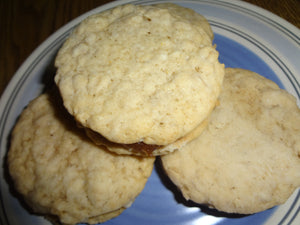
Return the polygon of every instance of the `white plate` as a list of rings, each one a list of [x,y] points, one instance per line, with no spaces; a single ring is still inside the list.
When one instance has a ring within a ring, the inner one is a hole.
[[[187,1],[170,1],[191,8],[207,17],[215,34],[215,42],[220,53],[220,59],[226,66],[243,68],[252,70],[273,80],[296,97],[299,104],[300,94],[300,33],[299,29],[276,16],[262,9],[240,1],[220,0],[210,1],[202,0],[196,1],[191,0]],[[42,217],[29,213],[18,200],[10,188],[5,161],[6,153],[9,146],[9,139],[12,128],[23,107],[27,105],[30,100],[39,95],[47,84],[52,81],[55,70],[53,64],[53,60],[58,49],[73,28],[83,19],[89,15],[102,11],[120,4],[130,3],[143,4],[157,3],[159,1],[139,1],[121,0],[97,8],[75,19],[48,38],[42,45],[37,48],[18,70],[3,94],[0,104],[1,175],[0,182],[0,221],[2,225],[36,224],[51,224]],[[183,200],[180,194],[161,172],[161,169],[157,163],[145,188],[131,207],[123,212],[120,216],[105,223],[106,225],[117,224],[127,225],[138,224],[146,225],[155,224],[171,225],[198,224],[206,225],[211,224],[252,224],[267,224],[271,225],[300,224],[300,190],[295,191],[288,201],[283,205],[249,216],[230,215],[205,208]]]

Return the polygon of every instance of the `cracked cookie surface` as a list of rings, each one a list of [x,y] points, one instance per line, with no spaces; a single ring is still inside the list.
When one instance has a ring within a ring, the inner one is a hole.
[[[87,18],[75,29],[59,51],[56,60],[57,72],[55,80],[61,92],[65,107],[81,125],[98,133],[110,141],[121,144],[132,144],[141,142],[151,145],[167,145],[178,140],[186,135],[202,123],[210,113],[216,102],[219,95],[224,74],[224,65],[218,62],[218,53],[212,43],[212,35],[207,27],[207,21],[199,19],[195,21],[196,16],[188,16],[186,11],[181,12],[179,5],[169,8],[162,5],[156,6],[141,6],[129,5],[121,6]],[[201,23],[205,24],[202,28]]]
[[[97,223],[105,221],[118,215],[129,206],[143,189],[152,171],[154,158],[139,158],[131,156],[121,156],[110,152],[96,145],[85,136],[85,132],[77,127],[73,119],[60,104],[47,94],[43,94],[31,102],[21,115],[13,131],[11,145],[8,154],[8,162],[9,170],[17,191],[23,195],[26,202],[36,213],[48,214],[58,216],[61,222],[65,224],[86,223]]]

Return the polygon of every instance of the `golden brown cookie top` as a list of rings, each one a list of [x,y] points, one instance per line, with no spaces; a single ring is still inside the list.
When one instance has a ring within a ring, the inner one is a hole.
[[[208,115],[215,105],[220,89],[224,73],[224,66],[218,62],[218,53],[212,45],[211,40],[206,31],[184,16],[174,16],[176,10],[152,6],[146,6],[124,5],[87,18],[73,32],[58,53],[55,63],[58,69],[55,79],[63,98],[64,104],[68,110],[82,126],[86,127],[100,134],[110,141],[123,144],[132,144],[141,142],[152,145],[167,145],[186,135],[200,124]]]
[[[207,127],[200,136],[178,151],[162,157],[163,165],[168,175],[181,190],[185,198],[198,203],[205,203],[219,210],[231,213],[238,213],[247,214],[265,210],[286,201],[296,188],[300,186],[300,111],[293,96],[281,89],[273,82],[253,72],[241,69],[235,69],[227,68],[225,72],[223,88],[220,97],[220,103],[211,114],[210,121]]]
[[[59,109],[60,102],[56,102],[46,93],[31,102],[21,115],[13,131],[11,146],[8,155],[9,171],[15,184],[17,191],[21,193],[32,208],[38,213],[57,215],[63,224],[73,224],[81,222],[92,223],[102,222],[118,215],[133,202],[135,198],[142,190],[152,171],[154,158],[141,158],[117,155],[95,145],[86,137],[84,132],[76,127],[75,122],[63,109]]]

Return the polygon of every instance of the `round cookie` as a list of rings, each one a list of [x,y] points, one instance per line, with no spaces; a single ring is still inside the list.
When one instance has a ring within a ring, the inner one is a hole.
[[[96,223],[103,222],[120,214],[124,209],[128,208],[137,196],[143,189],[145,184],[153,169],[154,157],[143,158],[131,156],[121,156],[110,152],[96,145],[86,137],[84,130],[77,128],[75,123],[60,103],[48,94],[44,94],[31,102],[21,115],[13,131],[11,145],[8,154],[8,168],[17,191],[23,195],[26,202],[36,213],[57,216],[63,224],[88,223]]]
[[[285,202],[295,189],[300,186],[300,110],[297,105],[294,97],[278,87],[275,83],[253,72],[241,69],[227,68],[225,72],[223,87],[220,97],[220,103],[211,114],[210,121],[208,125],[201,135],[189,143],[180,150],[162,157],[161,158],[163,166],[168,176],[181,191],[184,197],[198,203],[205,203],[223,212],[247,214],[255,213]]]
[[[135,144],[139,143],[163,146],[174,142],[187,135],[205,120],[215,105],[220,91],[224,73],[224,65],[218,62],[218,53],[212,45],[211,37],[207,33],[207,28],[201,29],[198,22],[192,21],[183,13],[176,14],[179,10],[179,6],[169,9],[156,6],[147,6],[123,5],[96,15],[91,16],[86,19],[75,29],[59,51],[55,63],[57,70],[55,80],[60,90],[65,107],[75,118],[79,124],[98,133],[111,142],[122,144]]]

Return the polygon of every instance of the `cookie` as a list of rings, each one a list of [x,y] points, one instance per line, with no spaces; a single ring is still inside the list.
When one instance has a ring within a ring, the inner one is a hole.
[[[253,72],[241,69],[227,68],[225,72],[223,88],[220,97],[220,103],[211,114],[210,122],[201,135],[185,146],[179,151],[161,157],[162,163],[166,173],[181,191],[184,197],[198,203],[207,204],[221,211],[233,213],[249,214],[259,212],[285,202],[295,189],[300,186],[300,110],[297,105],[295,98],[286,91],[281,89],[273,82]]]
[[[26,202],[36,213],[57,216],[63,224],[88,223],[96,223],[103,222],[120,214],[124,209],[128,208],[142,190],[153,169],[154,157],[141,158],[130,156],[122,156],[114,154],[96,145],[86,137],[85,132],[77,127],[75,122],[60,104],[48,94],[44,94],[31,102],[21,115],[13,131],[11,145],[8,154],[8,168],[17,191],[23,195]]]
[[[59,51],[55,61],[57,69],[55,81],[60,90],[65,107],[80,125],[99,134],[111,142],[121,144],[140,144],[164,146],[173,143],[187,135],[204,121],[210,113],[215,105],[219,95],[224,74],[224,65],[218,62],[218,53],[212,43],[211,38],[205,28],[201,29],[196,21],[191,21],[185,12],[176,14],[179,10],[178,6],[170,8],[159,6],[124,5],[87,18],[75,29]]]

